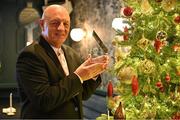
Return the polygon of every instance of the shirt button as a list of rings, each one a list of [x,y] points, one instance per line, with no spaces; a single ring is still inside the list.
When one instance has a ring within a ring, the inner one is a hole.
[[[78,107],[75,107],[75,111],[78,111]]]

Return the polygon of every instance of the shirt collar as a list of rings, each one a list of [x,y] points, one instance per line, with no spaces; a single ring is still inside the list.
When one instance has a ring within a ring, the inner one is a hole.
[[[58,57],[60,54],[64,54],[64,53],[61,47],[59,48],[57,48],[51,45],[51,46],[55,52]]]

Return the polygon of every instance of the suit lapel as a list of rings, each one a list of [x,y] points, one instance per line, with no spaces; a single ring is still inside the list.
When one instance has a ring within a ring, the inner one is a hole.
[[[72,62],[74,61],[71,59],[71,55],[70,57],[68,53],[69,52],[66,48],[65,45],[62,45],[62,49],[64,53],[64,54],[67,64],[69,71],[69,73],[75,72],[71,70],[73,69],[72,68],[71,64],[74,64]]]
[[[61,72],[59,73],[64,75],[63,76],[66,74],[63,74],[64,72],[62,67],[56,54],[52,48],[46,40],[41,36],[40,35],[40,39],[39,43],[44,49],[47,54],[55,64],[58,68],[58,70]]]

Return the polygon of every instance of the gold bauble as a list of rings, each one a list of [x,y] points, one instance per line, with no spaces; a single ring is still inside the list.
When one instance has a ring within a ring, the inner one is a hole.
[[[120,82],[127,84],[131,84],[131,82],[132,76],[137,74],[133,68],[131,67],[125,67],[121,69],[118,74],[118,79],[119,77]]]
[[[175,8],[176,4],[176,0],[163,0],[161,4],[164,11],[169,12],[173,10]]]
[[[147,49],[149,44],[150,44],[149,40],[147,39],[143,36],[137,43],[137,44],[141,49],[146,50]]]
[[[148,14],[152,12],[153,10],[148,0],[142,0],[141,5],[141,12],[144,14]]]
[[[146,59],[144,60],[140,63],[139,68],[140,72],[147,74],[151,74],[151,73],[155,72],[155,63],[154,63],[150,60]]]

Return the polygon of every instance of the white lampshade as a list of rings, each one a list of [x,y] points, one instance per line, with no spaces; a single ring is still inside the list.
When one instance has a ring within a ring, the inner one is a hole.
[[[125,26],[128,28],[130,28],[130,25],[128,23],[124,23],[124,21],[126,21],[126,19],[120,18],[114,18],[112,22],[112,28],[116,29],[114,30],[119,30],[124,31]]]
[[[83,29],[79,28],[73,28],[70,33],[70,35],[72,39],[72,40],[77,41],[79,41],[83,39],[85,35],[85,33]]]

